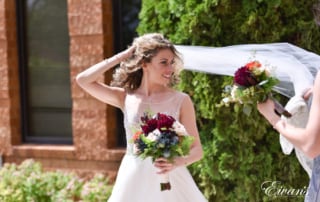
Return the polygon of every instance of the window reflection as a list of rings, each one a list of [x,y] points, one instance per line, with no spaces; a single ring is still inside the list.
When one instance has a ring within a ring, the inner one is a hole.
[[[67,0],[25,0],[25,17],[23,21],[25,29],[25,51],[26,65],[24,68],[26,80],[25,87],[27,97],[25,111],[28,125],[25,139],[30,141],[39,140],[38,137],[47,138],[52,144],[52,140],[57,139],[58,141],[65,140],[71,142],[72,133],[71,126],[71,103],[70,81],[69,58],[69,40],[68,31],[67,4]]]

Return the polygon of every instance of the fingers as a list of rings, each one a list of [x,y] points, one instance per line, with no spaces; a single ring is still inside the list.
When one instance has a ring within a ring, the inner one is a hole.
[[[157,162],[167,162],[169,161],[165,158],[164,158],[160,157],[162,158],[158,158],[154,161]]]
[[[127,49],[123,51],[117,55],[115,56],[118,58],[119,62],[123,61],[131,57],[133,54],[136,48],[135,46],[132,46]]]
[[[303,92],[303,99],[307,101],[310,97],[312,94],[313,88],[312,87],[307,89]]]
[[[270,99],[267,99],[267,100],[263,102],[259,102],[258,105],[259,106],[265,106],[265,105],[269,106],[274,104],[272,99],[268,98]]]
[[[261,102],[257,104],[258,110],[260,111],[264,109],[265,108],[274,108],[274,104],[273,100],[269,99],[268,98],[265,102]]]
[[[257,104],[257,108],[260,113],[267,118],[268,117],[276,113],[274,112],[275,106],[274,101],[270,99],[269,98],[266,102]]]
[[[157,159],[156,161],[155,159],[154,166],[161,169],[164,168],[168,167],[173,164],[169,163],[166,159]]]
[[[163,158],[158,158],[160,159],[156,159],[154,163],[154,166],[159,169],[158,174],[162,174],[167,173],[174,169],[174,164],[168,161],[167,159]]]
[[[136,47],[137,46],[132,45],[132,46],[128,48],[128,51],[132,53],[135,51]]]
[[[136,48],[135,46],[132,46],[130,47],[124,51],[126,56],[126,58],[127,58],[131,57],[134,52]]]

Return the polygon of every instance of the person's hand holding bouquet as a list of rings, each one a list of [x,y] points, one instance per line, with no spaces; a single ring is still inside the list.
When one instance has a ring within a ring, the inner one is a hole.
[[[291,117],[291,114],[283,108],[283,106],[272,97],[272,88],[280,82],[276,77],[271,76],[271,71],[267,66],[263,66],[258,60],[254,60],[239,68],[235,73],[232,86],[227,86],[225,91],[223,95],[224,97],[220,105],[230,106],[230,102],[231,103],[243,105],[243,112],[248,115],[250,114],[252,109],[252,105],[256,105],[258,103],[266,101],[269,98],[274,101],[275,111],[278,115],[283,115],[287,117]]]

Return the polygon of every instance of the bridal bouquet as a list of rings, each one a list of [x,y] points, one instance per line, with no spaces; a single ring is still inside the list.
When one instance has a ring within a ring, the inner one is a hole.
[[[141,129],[136,131],[133,137],[134,149],[133,148],[134,154],[144,159],[148,157],[152,157],[152,161],[162,157],[167,159],[172,162],[175,156],[184,156],[189,154],[190,148],[193,141],[193,136],[189,136],[186,131],[183,125],[177,121],[171,116],[167,115],[163,113],[158,113],[152,117],[150,114],[145,113],[141,118]],[[160,184],[161,191],[166,190],[170,190],[171,186],[169,180],[168,174],[164,174]]]
[[[256,103],[265,101],[268,98],[272,98],[272,88],[279,83],[279,80],[271,75],[271,70],[268,65],[263,66],[258,60],[253,60],[237,70],[234,75],[233,86],[227,86],[225,91],[223,95],[224,97],[220,105],[224,105],[229,106],[230,103],[241,104],[243,105],[243,110],[245,114],[249,115],[251,111],[251,105],[256,105]],[[288,117],[292,115],[284,109],[281,104],[274,100],[275,106],[275,110],[277,114],[282,114]]]

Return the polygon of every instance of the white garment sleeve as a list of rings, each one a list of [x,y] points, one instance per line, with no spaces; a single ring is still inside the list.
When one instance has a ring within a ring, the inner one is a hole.
[[[287,119],[284,115],[280,118],[282,119],[294,126],[298,127],[303,128],[305,127],[308,121],[309,113],[308,103],[303,99],[301,95],[296,95],[289,100],[285,107],[292,115],[292,117],[288,118]],[[305,170],[309,176],[310,178],[311,176],[313,164],[313,160],[308,157],[301,151],[288,141],[285,137],[280,134],[279,137],[281,147],[284,154],[288,155],[293,151],[291,150],[295,149],[296,156],[298,160],[301,165]]]

